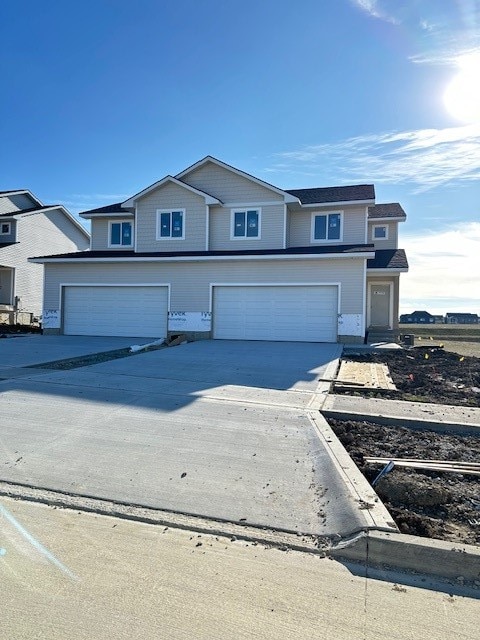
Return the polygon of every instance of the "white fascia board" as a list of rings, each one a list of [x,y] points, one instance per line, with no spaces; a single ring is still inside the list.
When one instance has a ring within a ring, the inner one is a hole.
[[[378,268],[371,268],[367,266],[367,276],[372,273],[376,275],[388,275],[394,273],[405,273],[409,271],[409,268],[388,268],[384,269]]]
[[[207,156],[176,175],[175,178],[180,179],[207,163],[209,162],[217,165],[256,184],[268,189],[273,192],[283,196],[285,202],[290,203],[300,203],[298,198],[264,181],[225,163],[211,156]]]
[[[14,190],[6,192],[0,194],[0,197],[9,197],[10,195],[14,195],[27,194],[33,201],[37,202],[39,206],[43,206],[43,202],[41,201],[28,190],[26,189],[24,190]]]
[[[132,257],[126,258],[119,256],[111,258],[104,257],[100,258],[87,258],[83,259],[73,258],[29,258],[27,261],[40,264],[53,263],[71,263],[82,264],[86,263],[151,262],[188,262],[223,261],[241,261],[248,260],[252,261],[263,260],[302,260],[306,259],[310,260],[327,259],[366,259],[374,257],[374,252],[364,252],[353,254],[319,254],[255,255],[215,256],[188,256],[166,257]]]
[[[136,215],[132,212],[124,211],[122,212],[115,212],[113,213],[101,212],[89,214],[87,213],[81,213],[79,214],[82,218],[87,219],[111,217],[120,217],[124,218],[129,217],[133,217]]]
[[[369,215],[368,220],[369,223],[384,222],[393,222],[404,221],[406,220],[406,216],[398,217],[370,217]]]
[[[375,200],[354,200],[352,201],[340,201],[325,203],[317,203],[301,204],[302,208],[330,208],[340,206],[354,205],[365,206],[371,205],[375,204]]]
[[[206,204],[223,204],[220,200],[179,180],[175,177],[171,176],[167,176],[151,185],[142,191],[138,193],[129,199],[123,202],[121,206],[126,208],[135,206],[135,202],[157,189],[170,182],[202,197],[205,199]]]

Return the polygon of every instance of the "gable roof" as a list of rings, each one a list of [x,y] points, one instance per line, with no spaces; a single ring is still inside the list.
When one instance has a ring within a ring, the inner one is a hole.
[[[202,166],[208,163],[216,164],[216,165],[234,173],[278,194],[284,196],[286,202],[298,202],[296,196],[292,197],[290,192],[281,189],[254,176],[236,168],[211,156],[206,156],[201,160],[190,166],[175,176],[178,180],[182,180],[187,175]]]
[[[40,206],[42,203],[39,199],[32,194],[28,189],[16,189],[18,190],[14,190],[0,191],[0,197],[5,197],[11,195],[16,195],[25,194],[29,197]]]
[[[167,175],[162,179],[154,183],[148,187],[122,203],[123,208],[133,207],[136,201],[158,188],[169,182],[177,185],[205,198],[206,204],[222,204],[220,200],[203,191],[189,185],[173,176]]]
[[[368,208],[368,219],[386,219],[399,218],[406,219],[406,214],[402,207],[399,203],[387,203],[383,204],[377,204]]]
[[[59,208],[63,208],[63,205],[45,205],[27,208],[28,209],[19,210],[8,213],[4,213],[0,214],[0,217],[8,217],[19,216],[23,214],[42,211],[52,209]]]

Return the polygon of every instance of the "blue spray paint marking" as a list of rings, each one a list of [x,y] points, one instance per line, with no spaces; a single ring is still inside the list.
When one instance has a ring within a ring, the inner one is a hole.
[[[45,557],[53,564],[67,575],[73,580],[78,581],[78,577],[64,565],[47,549],[28,532],[3,505],[0,504],[0,515],[3,515],[35,549]],[[0,551],[0,555],[4,555]],[[4,550],[6,554],[6,550]]]

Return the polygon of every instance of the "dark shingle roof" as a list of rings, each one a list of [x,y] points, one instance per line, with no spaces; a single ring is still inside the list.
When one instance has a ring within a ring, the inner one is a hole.
[[[375,258],[367,260],[367,269],[408,269],[408,263],[404,249],[387,249],[385,250],[376,250],[375,254]]]
[[[377,204],[373,206],[369,207],[368,214],[369,219],[381,218],[385,218],[406,217],[405,212],[402,207],[399,203],[388,203],[384,204]]]
[[[63,207],[63,205],[55,204],[57,205],[50,205],[38,206],[12,212],[8,213],[4,213],[0,214],[0,217],[9,217],[23,214],[27,213],[36,212],[57,207]]]
[[[298,198],[302,204],[316,204],[355,201],[371,200],[375,200],[375,192],[373,183],[372,184],[358,185],[314,188],[290,190],[286,190],[286,192]]]
[[[23,193],[27,191],[26,189],[13,189],[9,190],[4,190],[0,191],[0,195],[13,193],[11,194],[19,193]]]
[[[374,244],[360,245],[341,245],[296,247],[285,249],[265,249],[245,250],[223,251],[218,250],[214,251],[178,251],[136,252],[129,250],[112,250],[88,251],[53,255],[51,256],[38,256],[32,259],[41,258],[71,258],[79,260],[93,258],[116,258],[121,257],[126,258],[193,257],[204,257],[215,256],[219,257],[240,256],[251,256],[278,255],[337,254],[374,253]]]
[[[122,209],[121,202],[116,203],[81,212],[80,215],[84,214],[101,213],[115,213],[120,212],[129,213],[128,209]]]
[[[16,242],[0,242],[0,249],[10,246],[14,244],[16,244]]]

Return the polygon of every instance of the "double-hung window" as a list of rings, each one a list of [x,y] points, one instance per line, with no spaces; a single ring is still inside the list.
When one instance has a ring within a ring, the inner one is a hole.
[[[260,238],[260,209],[243,209],[241,210],[232,210],[232,238]]]
[[[109,227],[109,247],[131,247],[133,244],[133,229],[132,222],[128,221],[111,221]]]
[[[174,210],[157,210],[157,240],[170,239],[184,240],[185,236],[185,209],[176,209]]]
[[[333,212],[324,214],[314,213],[312,219],[312,241],[321,241],[325,242],[342,240],[342,212]]]

